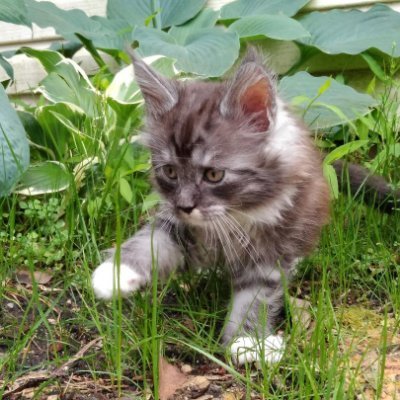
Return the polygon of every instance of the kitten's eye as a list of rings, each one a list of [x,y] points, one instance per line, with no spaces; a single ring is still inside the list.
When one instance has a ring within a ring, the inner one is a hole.
[[[172,180],[178,179],[177,178],[177,172],[175,167],[171,165],[166,165],[162,167],[162,170],[166,177]]]
[[[205,180],[211,183],[217,183],[221,181],[224,177],[225,173],[225,171],[211,168],[207,169],[206,168],[204,175]]]

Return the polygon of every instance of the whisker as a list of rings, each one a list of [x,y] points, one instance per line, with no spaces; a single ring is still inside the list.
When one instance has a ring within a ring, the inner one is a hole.
[[[234,220],[229,218],[227,214],[224,217],[225,224],[230,228],[230,232],[232,233],[247,255],[250,257],[254,264],[257,264],[258,262],[254,256],[254,254],[258,257],[258,253],[251,241],[250,237],[238,223]]]
[[[239,222],[233,215],[227,214],[226,215],[227,220],[237,229],[238,233],[239,232],[243,235],[245,239],[247,239],[246,245],[250,246],[253,251],[258,255],[258,253],[253,244],[249,235]]]
[[[226,251],[224,242],[222,239],[219,226],[218,226],[214,220],[210,220],[211,224],[213,227],[214,232],[216,233],[217,237],[222,249],[222,251],[226,258],[228,258],[228,256],[227,251]],[[230,263],[228,263],[228,266],[231,267]]]
[[[237,252],[233,242],[224,228],[223,221],[222,219],[216,219],[215,222],[220,228],[221,233],[226,241],[226,244],[229,246],[230,254],[226,256],[228,260],[232,267],[233,266],[235,265],[235,261],[240,263],[244,268],[245,266],[242,259]],[[234,271],[233,267],[232,269],[231,267],[232,271]]]

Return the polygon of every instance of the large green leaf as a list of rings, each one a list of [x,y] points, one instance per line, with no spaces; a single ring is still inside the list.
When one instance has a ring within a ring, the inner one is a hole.
[[[7,195],[29,164],[29,147],[24,128],[16,112],[10,104],[2,85],[0,85],[0,196]]]
[[[152,67],[162,75],[166,77],[167,77],[171,78],[175,76],[176,72],[174,68],[175,60],[167,57],[159,56],[158,57],[154,57],[150,63]]]
[[[284,77],[281,81],[279,87],[279,92],[284,99],[299,107],[303,112],[304,119],[309,126],[314,129],[325,128],[349,122],[369,112],[371,107],[375,106],[377,103],[371,96],[359,93],[350,87],[345,85],[340,84],[331,78],[327,77],[314,77],[308,73],[303,71],[291,76]]]
[[[159,27],[164,28],[174,25],[180,25],[197,15],[204,5],[206,0],[192,0],[188,2],[184,0],[156,0],[152,2],[147,0],[132,1],[128,0],[109,0],[107,6],[107,18],[96,16],[90,17],[80,9],[65,10],[48,1],[24,0],[26,10],[25,17],[29,22],[33,22],[43,28],[52,26],[60,35],[69,40],[77,41],[77,34],[93,42],[96,47],[104,49],[123,49],[130,40],[132,35],[132,31],[135,26],[143,26],[150,23],[152,18],[158,23]]]
[[[0,54],[0,67],[2,67],[11,80],[14,80],[14,73],[13,68],[12,66],[2,54]]]
[[[129,25],[144,26],[149,17],[153,15],[155,22],[159,20],[161,24],[158,28],[165,28],[174,25],[180,25],[192,18],[200,11],[206,2],[206,0],[157,0],[153,1],[147,0],[108,0],[107,7],[107,16],[111,19],[124,20]]]
[[[122,49],[131,36],[132,27],[128,26],[126,22],[116,20],[110,21],[105,18],[96,16],[90,17],[80,9],[65,10],[48,1],[24,0],[27,10],[27,14],[26,18],[43,28],[48,27],[53,27],[60,35],[69,40],[76,41],[77,39],[76,33],[92,41],[98,48],[113,49]]]
[[[82,125],[86,119],[86,115],[83,110],[71,103],[57,102],[59,103],[37,107],[35,111],[35,117],[43,131],[34,137],[30,136],[33,141],[41,146],[49,149],[55,154],[58,159],[64,159],[69,149],[72,151],[77,147],[84,144],[82,139],[74,137],[70,129],[60,122],[58,116],[61,115],[66,116],[72,125],[77,126]]]
[[[100,23],[102,27],[102,31],[101,35],[96,34],[83,36],[91,40],[96,47],[102,49],[108,50],[109,49],[117,49],[122,50],[126,47],[127,43],[130,43],[132,34],[134,27],[129,25],[123,20],[110,20],[104,17],[97,16],[93,16],[91,19]]]
[[[124,130],[129,125],[129,121],[135,118],[140,118],[139,113],[141,112],[136,109],[138,103],[143,103],[143,98],[136,82],[134,79],[134,71],[132,65],[128,65],[117,73],[108,87],[105,92],[107,98],[107,102],[116,114],[116,121],[117,129]],[[164,76],[172,77],[176,74],[173,68],[174,60],[165,57],[160,56],[151,58],[157,58],[151,62],[152,67],[158,71]]]
[[[135,81],[134,78],[133,68],[132,65],[128,65],[128,66],[120,70],[114,77],[112,81],[106,90],[105,95],[110,98],[122,104],[136,104],[141,102],[142,100],[139,87]]]
[[[24,0],[0,0],[0,20],[3,21],[15,24],[24,25],[31,27],[31,22],[28,16],[28,10],[25,4]]]
[[[90,39],[97,35],[100,36],[104,34],[104,27],[98,22],[88,17],[86,13],[79,9],[65,10],[59,8],[53,3],[46,1],[25,0],[30,20],[42,28],[47,27],[52,27],[66,39],[76,40],[75,31]]]
[[[29,196],[38,195],[63,191],[69,187],[71,178],[70,174],[64,165],[55,161],[46,161],[36,164],[30,165],[23,175],[15,191],[17,193]]]
[[[27,54],[38,59],[49,74],[41,82],[38,91],[44,95],[47,99],[53,103],[63,102],[73,104],[81,109],[90,116],[98,116],[98,103],[99,98],[96,90],[85,73],[79,65],[72,60],[65,58],[57,52],[49,50],[43,50],[23,49]]]
[[[58,52],[53,50],[39,50],[27,47],[24,47],[20,50],[29,56],[30,56],[38,59],[48,74],[49,73],[55,71],[57,68],[57,64],[66,58]]]
[[[146,1],[138,0],[134,1],[128,0],[107,0],[107,18],[113,20],[119,20],[131,26],[144,26],[146,21],[153,13],[151,6],[151,1]]]
[[[381,5],[376,5],[367,11],[353,10],[348,11],[338,10],[333,10],[326,12],[316,12],[300,17],[299,20],[310,33],[311,37],[300,40],[302,43],[316,47],[328,54],[338,54],[342,53],[351,54],[358,54],[370,48],[376,48],[387,54],[395,56],[400,56],[400,13],[396,12],[387,6]]]
[[[65,157],[72,157],[74,162],[81,161],[85,158],[100,154],[104,149],[104,138],[108,137],[111,131],[115,126],[115,112],[105,104],[102,110],[98,110],[98,117],[92,117],[74,104],[58,102],[59,103],[44,106],[37,108],[35,115],[37,120],[43,129],[44,139],[48,143],[47,145],[56,155],[58,159],[65,159]]]
[[[165,32],[148,28],[137,28],[134,33],[134,39],[139,40],[141,53],[146,56],[160,54],[177,60],[175,67],[181,71],[194,73],[206,76],[221,76],[231,67],[238,56],[239,48],[239,41],[236,33],[232,32],[227,32],[221,29],[215,28],[201,28],[186,36],[183,43],[179,43],[173,36]]]
[[[94,91],[87,87],[81,84],[81,80],[77,72],[75,73],[70,69],[71,63],[70,61],[65,61],[65,67],[64,71],[56,72],[52,72],[42,80],[38,90],[41,93],[50,101],[54,103],[61,102],[65,102],[75,104],[83,110],[90,116],[94,116],[98,115],[98,105]]]
[[[47,145],[47,143],[44,138],[44,133],[42,128],[35,117],[33,113],[26,111],[21,110],[17,111],[19,119],[20,119],[23,125],[28,138],[29,138],[31,149],[32,152],[34,149],[38,149],[45,152],[45,153],[50,155],[53,159],[55,158],[54,153]]]
[[[273,39],[284,40],[294,40],[300,38],[309,36],[309,34],[302,26],[299,22],[284,15],[261,15],[257,16],[250,16],[241,18],[230,25],[229,30],[237,33],[240,38],[247,38],[262,35]]]
[[[123,105],[135,105],[144,101],[139,88],[134,78],[134,70],[132,65],[128,65],[115,74],[113,79],[105,91],[105,95],[110,98]],[[151,63],[152,67],[162,74],[163,76],[172,77],[176,74],[173,69],[174,60],[160,56],[158,57],[150,57],[153,58]]]
[[[283,14],[290,17],[294,15],[306,4],[311,0],[238,0],[225,5],[221,9],[221,19],[235,19],[247,16],[258,16],[264,14]]]
[[[204,28],[209,28],[214,27],[219,17],[219,12],[209,8],[205,8],[193,19],[186,23],[182,25],[178,26],[172,26],[170,30],[169,29],[169,34],[173,36],[177,42],[183,44],[189,34],[191,34],[194,30]]]

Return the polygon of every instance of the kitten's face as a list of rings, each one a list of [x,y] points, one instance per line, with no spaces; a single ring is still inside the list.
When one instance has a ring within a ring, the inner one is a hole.
[[[156,184],[163,197],[170,203],[177,216],[186,222],[198,225],[203,225],[234,210],[242,212],[255,207],[273,195],[273,189],[280,182],[278,159],[266,159],[264,150],[266,139],[265,133],[256,131],[254,127],[239,119],[222,117],[219,106],[222,100],[223,85],[204,83],[192,83],[181,87],[178,103],[168,112],[156,119],[150,119],[148,125],[150,132],[148,143],[151,149]]]
[[[217,83],[197,82],[185,83],[167,80],[158,76],[153,86],[148,86],[150,78],[154,78],[154,71],[150,70],[151,76],[144,74],[143,64],[135,65],[136,75],[145,98],[148,113],[145,139],[152,152],[152,161],[156,186],[178,218],[189,224],[203,226],[212,225],[232,213],[245,213],[273,199],[278,191],[282,180],[279,161],[276,157],[267,157],[265,150],[268,138],[267,132],[272,122],[272,115],[274,103],[274,92],[265,72],[258,64],[251,63],[253,67],[248,78],[240,74],[240,69],[234,80],[229,83]]]

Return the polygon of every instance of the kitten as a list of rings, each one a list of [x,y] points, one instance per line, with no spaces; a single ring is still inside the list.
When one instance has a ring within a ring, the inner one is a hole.
[[[329,190],[322,173],[321,158],[312,143],[309,132],[290,112],[277,93],[275,78],[264,66],[257,52],[250,50],[232,78],[220,83],[199,81],[182,82],[161,76],[142,61],[133,57],[136,78],[144,97],[147,115],[145,141],[151,152],[155,187],[164,199],[154,225],[146,225],[122,245],[119,284],[121,295],[126,295],[151,282],[152,244],[161,277],[166,277],[172,271],[185,265],[196,267],[224,263],[232,281],[233,292],[232,307],[225,327],[224,338],[226,345],[230,345],[233,359],[238,364],[260,360],[261,353],[267,362],[280,361],[284,347],[282,338],[273,334],[275,320],[283,305],[283,282],[291,277],[298,261],[315,247],[322,227],[327,221],[329,212]],[[95,293],[99,298],[110,299],[116,289],[113,257],[100,264],[94,272],[92,282]]]

